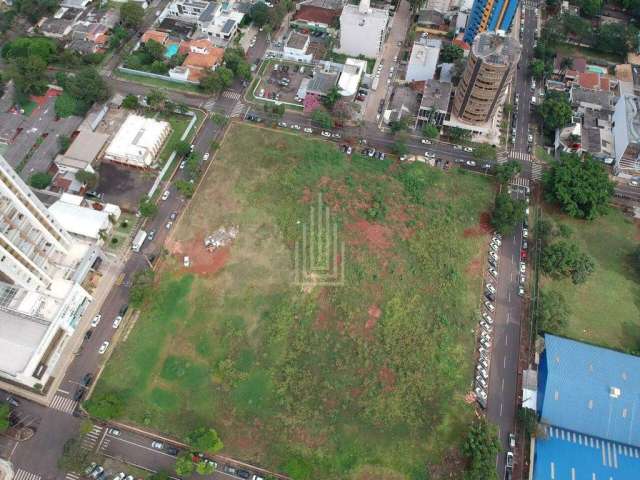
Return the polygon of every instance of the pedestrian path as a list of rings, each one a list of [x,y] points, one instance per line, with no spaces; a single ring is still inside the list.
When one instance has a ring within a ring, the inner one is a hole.
[[[521,188],[529,188],[529,180],[526,178],[522,177],[518,175],[518,176],[515,177],[511,183],[513,186]]]
[[[91,431],[84,435],[81,444],[82,448],[89,450],[93,450],[95,447],[104,429],[103,427],[95,425]]]
[[[59,395],[55,395],[52,400],[49,406],[50,408],[61,411],[65,413],[72,414],[76,408],[79,403],[70,398]]]
[[[540,181],[542,179],[543,173],[543,168],[541,164],[537,163],[532,163],[531,166],[531,172],[532,170],[531,176],[532,180],[536,181]]]
[[[243,103],[239,102],[233,107],[233,108],[230,115],[231,118],[236,117],[244,116],[245,111],[246,107]]]
[[[13,478],[13,480],[41,480],[41,476],[18,468],[15,472]]]
[[[235,100],[239,100],[241,97],[243,95],[239,92],[231,90],[226,90],[220,95],[224,98]]]
[[[509,153],[509,157],[516,160],[526,161],[533,162],[534,158],[533,156],[527,153],[522,152],[513,150],[512,149]]]

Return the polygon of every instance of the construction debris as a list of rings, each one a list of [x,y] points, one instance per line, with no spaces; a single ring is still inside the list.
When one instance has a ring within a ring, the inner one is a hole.
[[[213,251],[219,248],[223,247],[227,245],[234,239],[235,239],[239,231],[238,226],[233,226],[228,228],[222,227],[215,232],[204,239],[204,245],[209,251]]]

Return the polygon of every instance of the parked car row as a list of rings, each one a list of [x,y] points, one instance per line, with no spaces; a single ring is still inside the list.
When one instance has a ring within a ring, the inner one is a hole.
[[[220,468],[225,474],[230,475],[247,480],[265,480],[262,476],[257,474],[253,474],[249,471],[242,468],[238,468],[228,464],[225,464]],[[203,462],[211,466],[215,470],[219,470],[219,466],[218,462],[208,458],[202,453],[194,452],[192,455],[192,461],[195,463]]]
[[[493,330],[495,306],[497,289],[493,282],[498,278],[498,265],[499,257],[498,253],[502,242],[501,234],[495,233],[489,245],[488,262],[488,271],[490,278],[486,281],[484,286],[483,301],[484,308],[482,311],[479,326],[480,332],[479,336],[478,359],[475,375],[474,384],[474,391],[477,400],[482,407],[486,409],[489,376],[490,360],[490,355],[493,337]]]
[[[109,475],[103,466],[93,462],[84,471],[85,475],[94,480],[106,480],[108,477],[112,480],[134,480],[135,477],[132,475],[128,475],[123,472],[118,473],[110,477]]]
[[[385,153],[376,149],[371,147],[372,148],[366,148],[361,151],[362,156],[366,156],[379,159],[380,160],[384,160],[385,158]]]

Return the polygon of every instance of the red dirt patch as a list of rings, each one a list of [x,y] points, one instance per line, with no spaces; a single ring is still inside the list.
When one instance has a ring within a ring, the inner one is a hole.
[[[477,226],[468,228],[464,230],[463,235],[465,238],[479,236],[487,234],[492,232],[491,222],[491,216],[489,212],[484,212],[480,214],[479,223]]]
[[[204,246],[204,238],[197,238],[189,242],[176,242],[167,240],[165,244],[171,253],[178,257],[180,265],[182,265],[184,256],[189,256],[190,263],[190,267],[184,269],[187,271],[204,276],[214,274],[223,268],[227,262],[230,256],[230,246],[225,246],[210,253]]]
[[[302,199],[302,203],[307,204],[311,202],[312,198],[312,194],[311,190],[307,187],[305,187],[303,191]]]
[[[392,233],[388,227],[378,224],[371,223],[365,220],[359,220],[346,226],[347,230],[352,233],[354,238],[351,242],[354,245],[361,245],[365,242],[372,250],[384,251],[392,247],[391,237]]]
[[[480,259],[481,258],[474,258],[469,264],[466,269],[465,268],[466,273],[472,276],[479,276],[482,272],[482,263]]]
[[[367,321],[365,324],[365,332],[370,332],[375,326],[383,311],[376,305],[371,305],[368,309],[368,314],[369,316]]]
[[[378,377],[380,381],[383,385],[383,390],[387,392],[394,390],[395,380],[395,376],[394,372],[390,369],[385,366],[380,369],[378,373]]]

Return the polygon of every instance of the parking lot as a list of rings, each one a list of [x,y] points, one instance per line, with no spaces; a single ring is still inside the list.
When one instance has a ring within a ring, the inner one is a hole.
[[[301,104],[302,100],[297,98],[297,94],[304,78],[311,78],[312,67],[308,65],[304,65],[287,62],[279,62],[275,60],[266,64],[266,68],[255,90],[255,97],[276,101],[297,104]]]
[[[99,175],[99,183],[95,191],[104,194],[104,201],[119,205],[124,211],[133,212],[137,211],[141,197],[149,191],[155,179],[155,174],[152,172],[143,171],[106,161],[102,161],[98,167]]]

